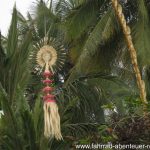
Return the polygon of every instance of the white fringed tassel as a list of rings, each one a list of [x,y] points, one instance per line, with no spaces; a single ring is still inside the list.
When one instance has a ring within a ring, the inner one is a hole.
[[[44,133],[45,137],[50,138],[54,138],[54,136],[57,140],[61,140],[63,139],[61,133],[60,122],[60,118],[58,110],[58,106],[57,106],[56,102],[44,102]]]

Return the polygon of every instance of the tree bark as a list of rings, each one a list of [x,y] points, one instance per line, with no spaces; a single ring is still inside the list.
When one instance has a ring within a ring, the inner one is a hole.
[[[137,85],[139,89],[140,95],[141,100],[144,106],[144,109],[148,108],[147,107],[147,103],[148,103],[146,99],[146,96],[145,83],[142,79],[139,69],[137,61],[137,55],[136,50],[133,44],[132,40],[130,27],[128,26],[126,21],[125,18],[125,17],[122,11],[122,7],[119,3],[118,0],[112,0],[112,4],[115,11],[117,17],[120,23],[123,30],[123,31],[125,38],[128,48],[130,55],[131,60],[135,74],[136,78]]]

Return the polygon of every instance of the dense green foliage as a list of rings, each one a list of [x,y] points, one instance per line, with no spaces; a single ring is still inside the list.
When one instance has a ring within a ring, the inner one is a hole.
[[[142,113],[142,105],[140,101],[134,74],[129,55],[122,31],[109,0],[60,0],[56,2],[51,0],[50,6],[41,0],[36,2],[33,13],[28,15],[28,19],[24,18],[14,6],[11,23],[7,37],[0,36],[0,106],[3,111],[0,120],[0,150],[68,150],[75,149],[75,144],[102,143],[110,142],[115,143],[122,143],[147,144],[149,143],[150,121],[148,116],[145,118]],[[59,142],[54,139],[46,139],[43,134],[43,116],[42,95],[41,90],[42,86],[41,79],[42,81],[41,68],[35,63],[36,51],[33,45],[45,36],[56,38],[65,46],[68,55],[65,65],[62,71],[58,72],[55,78],[56,94],[61,120],[62,133],[64,140]],[[149,101],[150,95],[150,58],[150,3],[146,0],[134,0],[125,2],[121,1],[126,19],[132,30],[132,35],[137,52],[139,65],[143,79],[145,80],[147,91],[147,98]]]

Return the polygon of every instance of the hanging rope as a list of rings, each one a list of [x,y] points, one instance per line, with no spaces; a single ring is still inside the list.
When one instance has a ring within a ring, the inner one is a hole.
[[[134,47],[131,35],[131,31],[129,26],[128,26],[126,22],[125,17],[122,11],[122,7],[119,3],[118,0],[112,0],[112,4],[119,21],[123,30],[123,32],[125,36],[126,41],[130,54],[131,60],[135,74],[137,83],[140,93],[140,97],[142,102],[144,106],[144,112],[147,108],[147,103],[148,103],[146,99],[146,93],[145,84],[143,80],[142,79],[138,65],[137,60],[137,56],[135,47]]]

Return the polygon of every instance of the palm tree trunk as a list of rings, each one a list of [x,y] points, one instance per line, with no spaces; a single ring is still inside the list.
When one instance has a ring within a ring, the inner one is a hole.
[[[140,95],[140,97],[144,106],[144,108],[145,110],[147,106],[146,93],[145,87],[145,83],[142,79],[139,69],[137,61],[137,57],[136,50],[133,44],[132,40],[130,27],[127,25],[124,15],[122,11],[122,8],[118,1],[119,0],[112,0],[112,4],[118,19],[120,23],[123,30],[123,31],[125,38],[128,48],[128,49],[130,53],[131,60],[135,74],[136,78],[136,81],[139,89]]]

